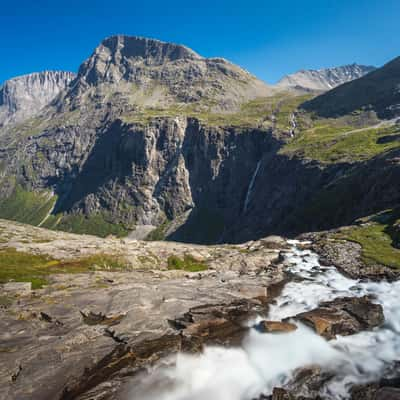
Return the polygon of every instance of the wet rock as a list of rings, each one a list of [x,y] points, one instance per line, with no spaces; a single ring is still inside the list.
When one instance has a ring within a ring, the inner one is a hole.
[[[400,400],[400,389],[396,388],[385,387],[378,390],[375,395],[375,400]]]
[[[358,298],[351,298],[347,297],[334,300],[330,302],[322,303],[319,308],[311,311],[299,314],[294,318],[310,326],[320,335],[329,340],[334,338],[338,335],[350,335],[368,329],[379,326],[384,322],[384,318],[382,306],[378,304],[374,304],[368,296]]]
[[[393,371],[390,373],[391,379],[383,378],[377,382],[373,382],[366,384],[356,385],[350,390],[351,396],[351,400],[400,400],[400,378],[398,370],[398,366],[395,366]]]
[[[298,328],[295,324],[287,322],[275,321],[261,321],[261,322],[257,324],[254,328],[260,332],[265,333],[282,333],[295,331]]]
[[[278,250],[283,248],[287,248],[289,247],[287,242],[283,237],[279,236],[271,235],[260,240],[261,245],[269,249],[276,249]]]
[[[185,336],[198,338],[204,343],[210,343],[228,345],[239,344],[248,329],[244,324],[245,321],[259,313],[265,313],[267,308],[267,297],[235,300],[231,303],[210,305],[205,305],[191,308],[188,312],[174,320],[169,320],[170,325],[181,332]]]

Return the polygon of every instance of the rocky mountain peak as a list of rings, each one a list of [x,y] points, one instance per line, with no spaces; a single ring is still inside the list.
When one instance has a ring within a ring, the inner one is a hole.
[[[168,107],[172,105],[202,102],[205,107],[214,106],[222,110],[227,111],[238,108],[240,104],[256,97],[269,95],[271,91],[268,86],[241,68],[221,58],[205,58],[185,46],[142,37],[118,35],[104,39],[91,55],[80,67],[76,84],[71,90],[69,97],[72,104],[77,104],[81,106],[87,96],[94,98],[101,102],[114,96],[113,104],[122,103],[143,107],[149,106],[156,107]]]
[[[129,77],[126,73],[133,69],[134,66],[152,67],[162,65],[169,62],[180,60],[200,60],[203,58],[192,50],[185,46],[142,37],[121,35],[116,35],[104,39],[89,58],[81,65],[78,75],[89,83],[94,84],[104,81],[114,82]],[[120,73],[117,73],[117,68]]]
[[[61,91],[65,90],[71,81],[75,78],[75,74],[71,72],[59,71],[43,71],[29,74],[13,78],[5,82],[0,89],[0,127],[11,122],[18,122],[24,119],[32,117],[38,113],[41,109],[52,101]]]
[[[285,76],[278,82],[277,86],[280,88],[296,88],[310,90],[326,91],[334,88],[344,83],[357,79],[376,69],[372,66],[365,66],[354,63],[352,64],[336,67],[313,70],[301,70],[295,73]]]

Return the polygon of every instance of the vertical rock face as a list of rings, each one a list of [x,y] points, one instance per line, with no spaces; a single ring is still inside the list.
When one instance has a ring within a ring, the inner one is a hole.
[[[18,122],[36,115],[42,108],[48,104],[62,91],[66,89],[69,84],[75,77],[75,73],[60,71],[43,71],[45,72],[34,73],[17,77],[9,80],[4,83],[0,90],[0,127],[12,122]]]
[[[375,67],[355,64],[316,70],[302,70],[284,77],[278,82],[277,86],[281,88],[298,88],[312,90],[324,91],[332,89],[347,82],[357,79],[376,69]]]

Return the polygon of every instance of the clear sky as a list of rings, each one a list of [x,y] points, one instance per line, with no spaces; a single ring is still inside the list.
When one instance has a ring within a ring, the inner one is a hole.
[[[356,62],[364,64],[381,65],[400,54],[400,0],[220,0],[106,0],[89,1],[37,0],[2,0],[0,15],[0,82],[11,77],[31,72],[52,69],[76,71],[81,63],[93,50],[103,38],[115,34],[140,35],[185,44],[204,56],[221,56],[233,61],[268,82],[273,83],[283,75],[300,69],[319,68]]]

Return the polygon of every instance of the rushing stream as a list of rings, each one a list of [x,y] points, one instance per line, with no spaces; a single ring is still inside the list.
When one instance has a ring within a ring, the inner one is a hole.
[[[164,365],[160,365],[149,375],[143,378],[140,385],[132,390],[131,399],[152,400],[246,400],[258,397],[261,393],[270,394],[274,387],[283,385],[291,379],[296,368],[312,365],[319,365],[323,370],[334,372],[335,378],[330,380],[322,389],[321,396],[327,399],[348,399],[348,390],[353,384],[371,381],[377,378],[396,361],[400,359],[400,308],[398,304],[398,295],[400,291],[400,281],[392,283],[384,282],[361,282],[347,278],[341,274],[333,267],[324,267],[319,264],[317,255],[307,250],[299,250],[296,246],[296,242],[292,242],[293,246],[287,257],[291,272],[304,279],[289,282],[271,307],[267,320],[280,320],[317,307],[319,303],[345,296],[353,296],[374,295],[377,302],[383,306],[385,317],[385,323],[382,327],[350,336],[337,338],[328,342],[303,325],[297,323],[298,329],[293,332],[277,334],[264,334],[252,329],[240,348],[207,347],[201,355],[178,354],[171,365],[170,360]]]

